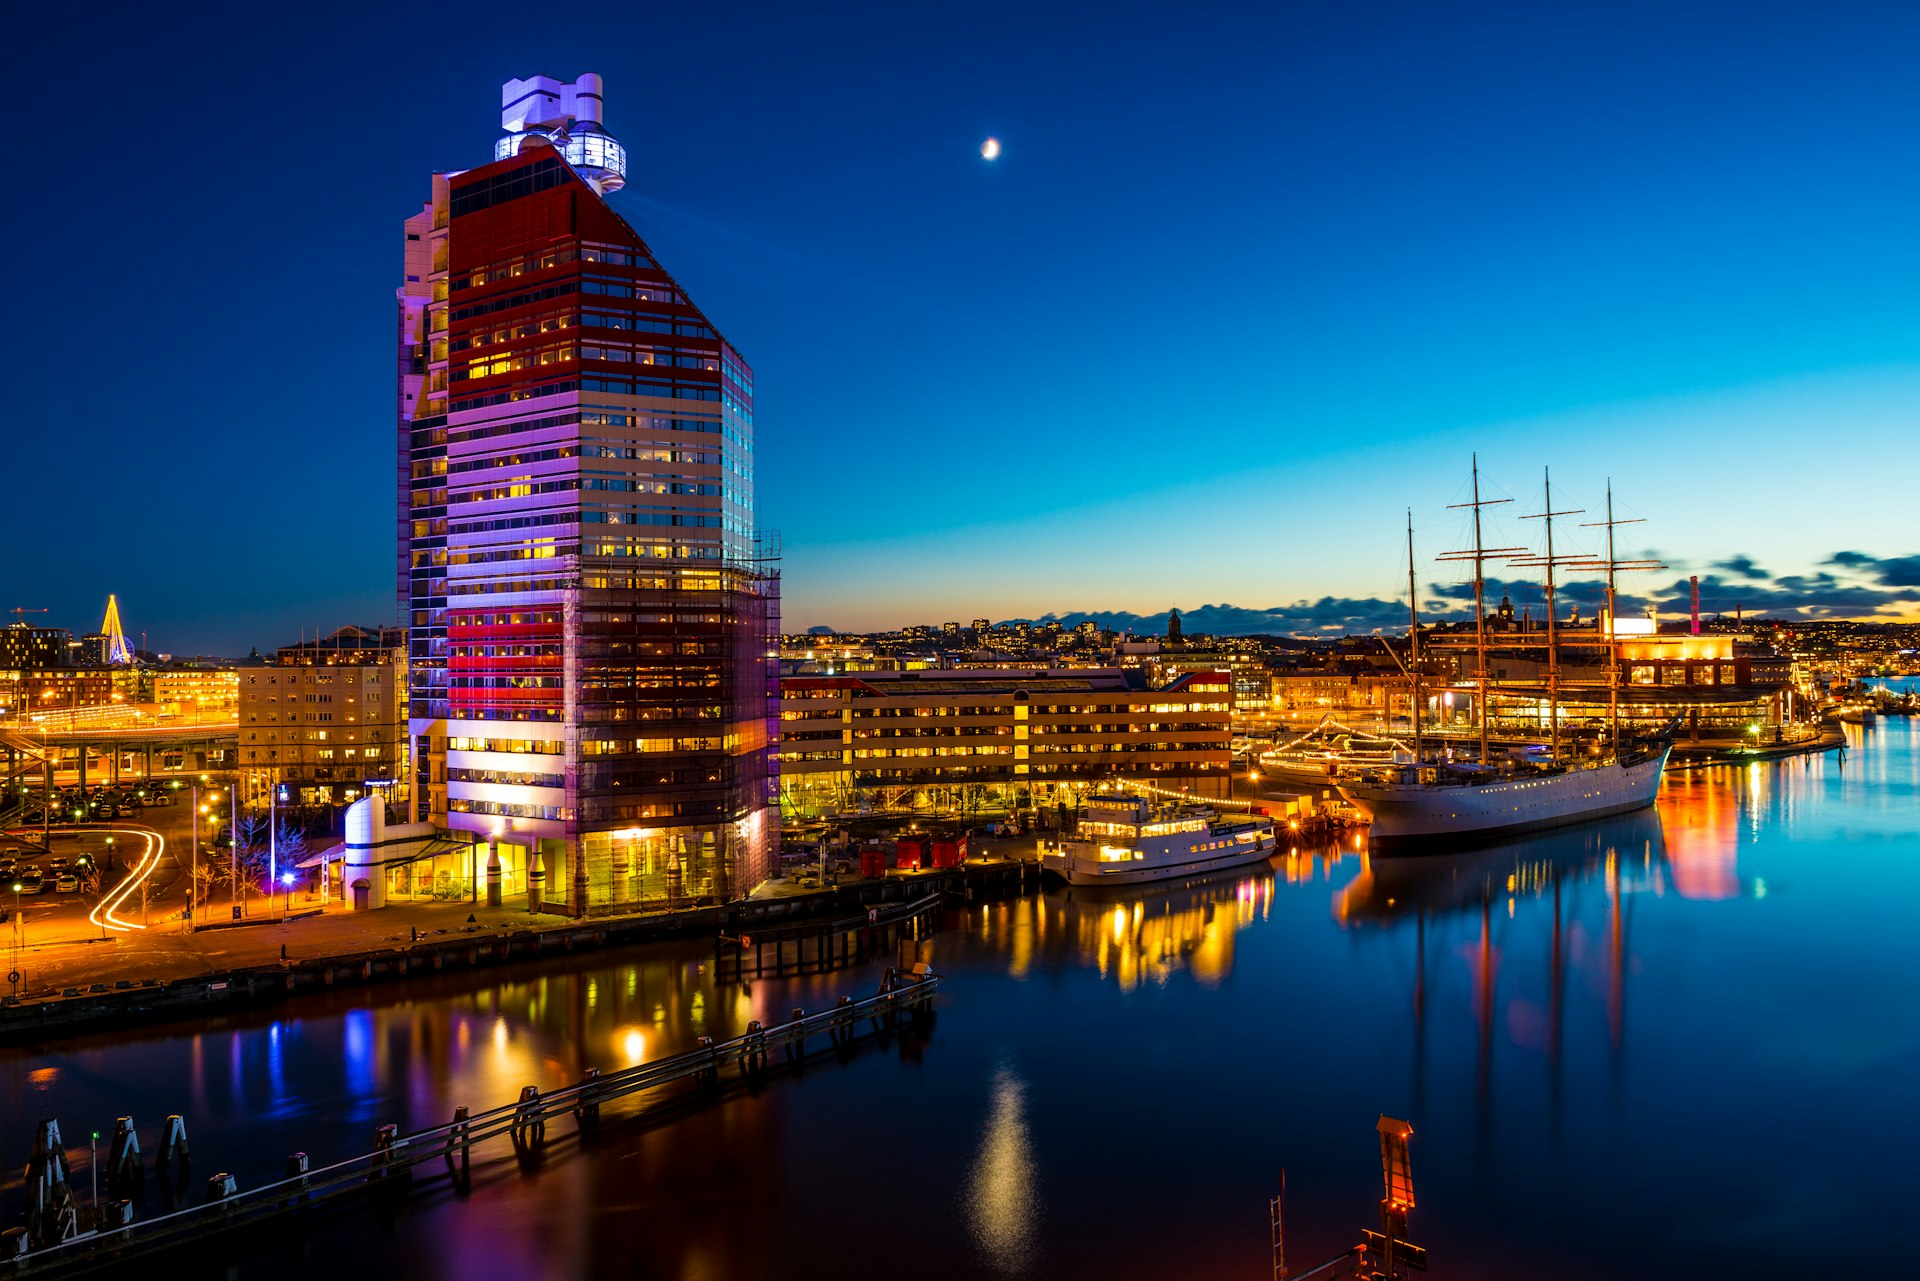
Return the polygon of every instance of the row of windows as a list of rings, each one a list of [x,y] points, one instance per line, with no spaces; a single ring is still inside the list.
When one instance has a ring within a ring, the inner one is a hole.
[[[644,345],[620,345],[612,346],[590,343],[580,349],[580,359],[626,362],[658,367],[674,367],[712,371],[720,369],[718,358],[711,353],[682,351],[678,349]]]
[[[572,248],[568,247],[527,254],[474,269],[465,276],[453,281],[452,288],[457,291],[499,281],[573,261],[576,255]]]
[[[615,394],[716,402],[721,400],[721,391],[715,386],[702,384],[668,383],[658,380],[641,378],[631,379],[596,376],[581,379],[581,391],[592,393]]]
[[[545,156],[528,166],[484,179],[477,179],[454,187],[450,193],[450,215],[456,218],[502,203],[561,186],[571,180],[571,170],[559,156]]]
[[[726,751],[728,739],[718,736],[697,736],[693,737],[662,737],[615,740],[591,739],[581,743],[582,756],[622,755],[640,753],[673,753]]]
[[[458,782],[559,788],[565,785],[564,775],[558,774],[459,767],[449,767],[446,771],[446,779],[450,782]]]
[[[454,689],[470,690],[489,689],[547,689],[558,690],[564,688],[564,677],[512,676],[466,676],[454,675],[449,678],[449,688]]]
[[[463,658],[505,658],[551,656],[559,656],[564,651],[560,644],[520,645],[455,645],[449,647],[449,656]]]
[[[445,739],[445,748],[449,751],[479,751],[528,754],[564,755],[564,744],[560,741],[513,739],[501,739],[461,736],[451,736]],[[423,745],[422,752],[430,752],[431,748]]]
[[[459,412],[580,391],[580,383],[576,380],[563,380],[530,387],[516,387],[493,393],[453,401],[450,408],[454,411]]]
[[[597,276],[588,276],[582,280],[580,290],[582,294],[623,298],[669,305],[688,305],[686,299],[678,294],[669,286],[641,281]]]
[[[448,804],[449,812],[533,819],[566,820],[572,817],[572,808],[561,805],[543,805],[489,801],[469,798],[450,798]]]
[[[507,434],[514,434],[530,431],[543,431],[550,428],[572,425],[581,422],[581,415],[576,411],[561,414],[549,415],[528,419],[511,420],[460,429],[447,433],[446,440],[453,443],[462,443]]]
[[[476,357],[463,367],[452,370],[452,380],[458,382],[495,376],[523,369],[569,363],[575,359],[575,348],[572,343],[499,351],[490,355]]]
[[[576,294],[578,290],[577,282],[563,281],[545,287],[502,296],[453,309],[451,319],[458,322]],[[437,323],[435,329],[441,328]]]
[[[622,247],[607,245],[595,242],[586,242],[580,249],[579,256],[582,261],[593,262],[652,270],[657,270],[657,264],[644,254],[628,250]]]

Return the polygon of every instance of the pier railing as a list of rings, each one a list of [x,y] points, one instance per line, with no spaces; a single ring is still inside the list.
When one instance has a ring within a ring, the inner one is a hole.
[[[529,1084],[514,1102],[471,1115],[462,1106],[449,1123],[402,1135],[392,1125],[378,1127],[370,1152],[311,1170],[304,1153],[291,1154],[282,1180],[240,1191],[231,1175],[221,1171],[208,1180],[205,1203],[135,1222],[130,1201],[116,1199],[103,1208],[101,1226],[21,1253],[27,1237],[12,1229],[5,1242],[16,1253],[0,1256],[0,1279],[47,1275],[91,1267],[184,1244],[191,1239],[366,1193],[401,1192],[421,1166],[440,1164],[458,1188],[466,1185],[472,1148],[505,1137],[518,1153],[537,1151],[545,1142],[548,1122],[571,1117],[579,1133],[592,1133],[604,1104],[688,1080],[717,1091],[729,1069],[748,1080],[803,1062],[822,1039],[835,1051],[848,1051],[868,1035],[884,1036],[905,1020],[929,1015],[940,978],[920,965],[915,974],[889,970],[876,994],[858,1000],[843,996],[835,1007],[811,1014],[796,1009],[788,1021],[768,1026],[754,1020],[742,1035],[717,1043],[706,1037],[695,1049],[607,1074],[591,1068],[582,1082],[545,1092]],[[163,1164],[160,1177],[183,1177],[184,1161],[178,1175]]]

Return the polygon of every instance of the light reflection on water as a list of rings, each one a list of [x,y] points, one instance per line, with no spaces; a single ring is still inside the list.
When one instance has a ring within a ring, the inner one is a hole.
[[[1849,754],[1670,776],[1657,811],[1443,858],[1374,860],[1355,847],[1278,857],[1271,872],[1120,893],[1063,890],[966,908],[902,955],[950,976],[930,1042],[873,1049],[652,1129],[611,1125],[597,1146],[579,1149],[565,1124],[540,1163],[489,1155],[470,1198],[413,1206],[392,1229],[345,1232],[309,1255],[295,1240],[240,1267],[241,1276],[445,1274],[795,1276],[909,1255],[919,1277],[1259,1275],[1266,1264],[1265,1200],[1287,1167],[1295,1262],[1344,1248],[1379,1196],[1371,1123],[1383,1111],[1415,1122],[1416,1236],[1454,1276],[1774,1275],[1817,1266],[1829,1241],[1873,1237],[1913,1251],[1896,1151],[1878,1136],[1920,1075],[1919,948],[1902,909],[1920,887],[1913,835],[1920,791],[1915,725],[1890,720],[1852,734]],[[877,964],[823,976],[719,983],[710,946],[686,943],[568,959],[556,968],[502,970],[474,991],[457,974],[310,1000],[229,1022],[88,1036],[47,1057],[0,1053],[0,1153],[24,1158],[34,1118],[57,1114],[72,1135],[132,1112],[146,1144],[167,1112],[185,1113],[197,1160],[263,1183],[295,1148],[322,1162],[366,1149],[376,1124],[422,1127],[582,1075],[646,1060],[874,989]]]
[[[1004,1063],[993,1074],[989,1113],[970,1179],[968,1203],[972,1234],[984,1260],[996,1273],[1019,1276],[1028,1268],[1040,1220],[1034,1155],[1025,1119],[1026,1091],[1024,1082]]]

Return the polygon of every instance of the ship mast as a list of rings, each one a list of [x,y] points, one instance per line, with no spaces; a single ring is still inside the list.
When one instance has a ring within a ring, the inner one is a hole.
[[[1545,556],[1520,558],[1513,562],[1518,565],[1543,567],[1547,619],[1548,689],[1551,758],[1557,760],[1559,756],[1559,651],[1555,597],[1556,591],[1556,568],[1560,563],[1589,568],[1593,563],[1593,557],[1585,555],[1555,555],[1552,523],[1554,517],[1581,513],[1581,509],[1553,510],[1552,505],[1550,471],[1543,468],[1545,483],[1545,511],[1522,518],[1545,520]]]
[[[1517,547],[1489,549],[1484,546],[1481,507],[1510,503],[1511,499],[1481,500],[1480,495],[1476,452],[1472,461],[1472,502],[1450,505],[1450,509],[1471,508],[1473,513],[1474,546],[1471,552],[1461,551],[1446,553],[1436,559],[1443,561],[1472,561],[1476,636],[1476,674],[1475,705],[1481,764],[1485,765],[1489,759],[1487,708],[1489,675],[1488,668],[1486,620],[1484,611],[1485,561],[1488,556],[1522,554],[1526,549]]]
[[[1621,571],[1664,569],[1664,563],[1654,559],[1619,560],[1616,553],[1615,529],[1621,525],[1645,522],[1640,518],[1618,519],[1613,515],[1610,478],[1607,485],[1606,518],[1603,522],[1582,523],[1584,527],[1604,527],[1607,532],[1607,552],[1604,567],[1606,571],[1606,603],[1610,733],[1613,751],[1617,760],[1620,747],[1619,718],[1619,644],[1617,622],[1617,574]]]
[[[1410,711],[1412,718],[1414,762],[1417,768],[1422,761],[1420,662],[1419,629],[1414,559],[1413,529],[1410,508],[1407,514],[1408,563],[1409,567],[1410,653],[1408,672],[1410,684]]]

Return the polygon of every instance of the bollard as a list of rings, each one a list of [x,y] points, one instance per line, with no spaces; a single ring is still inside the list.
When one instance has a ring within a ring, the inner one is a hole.
[[[456,1107],[451,1128],[448,1137],[448,1145],[445,1157],[450,1174],[456,1174],[454,1156],[456,1148],[459,1154],[460,1167],[457,1173],[463,1176],[468,1165],[470,1146],[470,1131],[469,1108],[463,1105]]]
[[[138,1140],[131,1117],[118,1117],[109,1147],[108,1184],[110,1194],[130,1189],[138,1184],[143,1174]]]
[[[122,1198],[112,1200],[105,1206],[102,1229],[119,1228],[128,1228],[133,1222],[133,1206],[130,1200]]]
[[[237,1181],[231,1173],[221,1172],[209,1178],[207,1186],[207,1198],[210,1203],[229,1200],[237,1195]]]
[[[5,1229],[0,1235],[0,1260],[16,1259],[28,1253],[30,1248],[30,1242],[27,1228],[15,1226]]]
[[[709,1063],[698,1072],[696,1080],[704,1086],[712,1087],[718,1085],[718,1057],[714,1039],[710,1036],[702,1036],[696,1039],[695,1049],[707,1052]]]
[[[598,1097],[601,1072],[599,1068],[586,1068],[574,1111],[577,1123],[582,1131],[588,1130],[597,1124],[600,1115]]]
[[[309,1173],[310,1165],[308,1153],[296,1152],[289,1155],[287,1159],[284,1178],[294,1182],[289,1197],[281,1202],[283,1206],[297,1200],[303,1201],[309,1198]]]
[[[797,1030],[788,1040],[785,1047],[785,1055],[789,1061],[796,1061],[805,1055],[805,1037]],[[805,1019],[804,1011],[796,1007],[791,1013],[790,1024],[798,1028]]]
[[[510,1128],[510,1132],[516,1145],[531,1148],[538,1148],[544,1140],[545,1125],[539,1092],[536,1086],[530,1085],[522,1088]]]
[[[164,1167],[178,1163],[183,1169],[190,1164],[189,1150],[183,1119],[179,1114],[168,1115],[156,1158],[157,1167]]]
[[[411,1181],[411,1169],[403,1160],[407,1143],[398,1138],[397,1124],[388,1123],[377,1127],[374,1134],[374,1146],[368,1178],[369,1183],[391,1178],[401,1182]]]
[[[743,1072],[758,1073],[764,1069],[766,1052],[766,1034],[764,1025],[758,1020],[751,1020],[748,1025],[745,1034],[745,1043],[742,1050],[741,1065]]]

